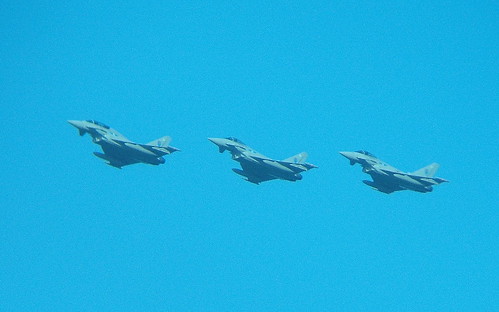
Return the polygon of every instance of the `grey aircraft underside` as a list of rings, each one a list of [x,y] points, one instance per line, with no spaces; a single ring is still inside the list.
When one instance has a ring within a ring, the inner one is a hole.
[[[100,145],[104,153],[94,152],[94,155],[106,161],[108,165],[121,169],[124,165],[125,166],[137,163],[144,163],[153,165],[157,165],[165,163],[163,156],[180,150],[176,148],[168,145],[172,138],[166,136],[146,144],[141,144],[133,142],[128,139],[119,132],[100,122],[92,120],[79,121],[77,120],[68,120],[69,123],[78,129],[80,135],[82,136],[87,133],[92,137],[94,143]]]
[[[234,168],[233,171],[242,176],[248,181],[255,184],[274,179],[280,179],[294,182],[303,178],[300,173],[317,167],[311,163],[306,163],[307,153],[303,152],[281,161],[269,158],[253,150],[248,146],[236,138],[231,137],[227,138],[207,138],[212,142],[218,146],[220,154],[227,150],[232,154],[232,159],[240,163],[242,170]]]
[[[357,151],[355,152],[340,152],[340,154],[349,159],[351,165],[358,163],[363,167],[363,171],[371,176],[374,181],[363,180],[364,183],[374,189],[387,194],[397,191],[404,190],[409,190],[424,193],[433,191],[433,185],[437,185],[449,181],[434,176],[439,167],[438,163],[433,163],[412,173],[403,172],[385,163],[372,154],[366,151]]]

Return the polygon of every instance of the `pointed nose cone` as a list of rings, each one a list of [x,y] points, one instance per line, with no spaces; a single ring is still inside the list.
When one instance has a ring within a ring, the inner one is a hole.
[[[81,129],[83,127],[83,123],[81,121],[75,120],[67,120],[68,123],[79,129]]]
[[[221,153],[222,153],[227,149],[226,142],[225,144],[226,140],[225,139],[215,138],[209,138],[207,139],[213,143],[218,146],[220,154]]]
[[[79,135],[82,136],[88,131],[86,126],[85,126],[84,122],[76,120],[68,120],[68,123],[77,128],[79,132]]]
[[[339,152],[340,154],[350,160],[350,165],[354,165],[358,160],[354,152]]]
[[[225,145],[224,141],[223,143],[224,139],[216,138],[208,138],[208,140],[215,144],[219,146],[221,146]]]
[[[341,155],[351,160],[351,159],[355,159],[357,157],[355,157],[353,152],[342,152],[344,151],[338,153],[342,154]]]

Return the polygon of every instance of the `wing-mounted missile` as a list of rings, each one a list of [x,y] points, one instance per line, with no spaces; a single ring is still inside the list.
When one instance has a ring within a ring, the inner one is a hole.
[[[242,170],[235,168],[233,168],[232,171],[239,175],[246,177],[248,177],[248,175]]]
[[[372,181],[367,180],[363,180],[362,182],[370,187],[375,190],[386,194],[389,194],[397,190],[400,190],[400,188],[394,189],[386,188],[381,185],[379,185],[375,183]]]
[[[116,159],[105,154],[104,154],[97,152],[92,153],[97,157],[107,161],[107,164],[116,168],[121,169],[122,169],[122,166],[120,165],[120,161]]]
[[[235,173],[244,177],[246,181],[250,182],[254,184],[259,185],[261,181],[253,176],[248,175],[242,170],[235,168],[234,168],[231,170]]]

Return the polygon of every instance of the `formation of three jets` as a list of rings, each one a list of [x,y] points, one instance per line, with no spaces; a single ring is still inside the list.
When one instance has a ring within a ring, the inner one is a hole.
[[[94,152],[94,155],[105,160],[109,165],[120,169],[124,166],[139,163],[157,165],[165,163],[164,156],[180,150],[169,145],[171,138],[166,136],[146,144],[140,144],[131,141],[117,131],[102,123],[92,120],[81,121],[69,120],[68,122],[77,128],[81,136],[87,133],[92,137],[93,142],[101,146],[104,153]],[[306,162],[307,153],[303,152],[284,160],[274,160],[255,151],[238,139],[230,137],[228,138],[209,138],[209,140],[218,146],[220,154],[227,150],[232,154],[232,159],[240,163],[242,169],[231,169],[236,173],[242,176],[248,181],[256,184],[275,179],[280,179],[294,182],[302,179],[302,172],[318,167]],[[411,190],[424,193],[432,191],[433,186],[448,181],[434,176],[439,166],[436,162],[412,173],[405,173],[385,163],[368,152],[363,151],[355,152],[340,152],[340,154],[349,159],[351,165],[358,163],[363,167],[363,171],[371,176],[374,181],[362,181],[374,189],[384,193],[390,193],[401,190]]]

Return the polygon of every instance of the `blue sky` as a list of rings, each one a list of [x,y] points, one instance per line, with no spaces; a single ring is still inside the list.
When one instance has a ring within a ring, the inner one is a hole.
[[[1,165],[0,254],[0,311],[397,311],[487,311],[498,307],[498,220],[497,163],[499,151],[498,106],[498,5],[491,0],[473,4],[465,1],[368,2],[290,1],[212,2],[158,1],[144,4],[126,0],[114,5],[96,1],[37,2],[4,1],[0,14]],[[109,124],[133,140],[147,142],[167,134],[182,151],[169,156],[160,167],[138,164],[117,171],[91,154],[99,148],[65,122],[69,119],[95,119]],[[281,159],[306,150],[310,161],[318,166],[297,183],[273,181],[257,186],[244,181],[229,169],[238,166],[205,138],[236,136],[264,154]],[[435,161],[442,165],[437,175],[451,181],[430,193],[400,192],[387,195],[371,190],[360,181],[368,177],[357,167],[351,167],[337,151],[367,149],[400,170],[413,171]]]

